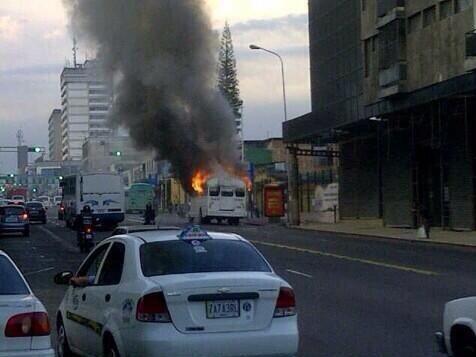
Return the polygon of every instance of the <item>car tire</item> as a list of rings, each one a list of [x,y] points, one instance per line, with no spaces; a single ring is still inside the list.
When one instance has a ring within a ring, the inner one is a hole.
[[[60,357],[73,357],[74,355],[70,349],[69,344],[67,338],[66,331],[63,322],[61,318],[59,318],[59,321],[57,329],[57,341],[56,348],[57,356]]]
[[[103,356],[106,357],[120,357],[120,355],[116,345],[112,337],[108,337],[110,338],[107,338],[104,344],[104,349]]]
[[[451,341],[453,353],[453,357],[472,357],[476,356],[476,337],[472,331],[466,328],[462,328],[454,336],[452,333]]]

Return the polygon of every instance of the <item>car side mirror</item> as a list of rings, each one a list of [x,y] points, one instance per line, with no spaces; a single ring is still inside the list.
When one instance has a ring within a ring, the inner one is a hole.
[[[62,285],[67,285],[69,284],[72,277],[73,277],[73,273],[69,271],[64,271],[66,272],[62,272],[55,275],[54,280],[55,284]]]

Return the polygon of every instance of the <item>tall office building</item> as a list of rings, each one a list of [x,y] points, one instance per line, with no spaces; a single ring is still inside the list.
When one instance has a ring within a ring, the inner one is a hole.
[[[308,143],[334,143],[340,146],[339,195],[339,211],[342,218],[381,218],[386,226],[403,227],[418,227],[426,216],[433,226],[458,230],[476,230],[476,13],[474,0],[309,0],[309,19],[311,67],[312,112],[283,124],[285,141],[291,144]]]
[[[112,131],[107,125],[107,115],[111,106],[112,96],[112,82],[104,76],[97,61],[93,60],[88,60],[83,64],[70,68],[64,68],[61,77],[61,103],[62,107],[61,116],[62,140],[62,160],[82,160],[82,145],[88,137],[103,137],[111,135]]]
[[[49,141],[49,159],[53,161],[62,161],[62,139],[61,116],[61,109],[54,109],[51,114],[48,121]]]

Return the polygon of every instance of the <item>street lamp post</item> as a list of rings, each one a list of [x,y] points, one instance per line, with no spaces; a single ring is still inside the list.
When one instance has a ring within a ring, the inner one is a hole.
[[[284,105],[284,120],[286,121],[288,120],[287,115],[287,108],[286,89],[285,80],[284,63],[282,58],[278,53],[253,44],[252,44],[248,47],[252,50],[261,50],[265,52],[269,53],[277,57],[280,61],[281,66],[282,82],[283,101]]]
[[[287,214],[288,224],[293,225],[299,225],[300,223],[299,193],[298,182],[299,172],[297,156],[295,154],[291,154],[288,149],[286,159],[288,175],[288,201]],[[278,53],[253,44],[248,47],[252,50],[261,50],[275,56],[280,60],[282,79],[282,86],[284,110],[284,122],[288,120],[287,108],[286,89],[285,79],[284,64],[282,57]]]

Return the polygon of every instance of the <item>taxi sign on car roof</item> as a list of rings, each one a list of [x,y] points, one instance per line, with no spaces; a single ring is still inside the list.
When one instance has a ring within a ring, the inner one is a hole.
[[[188,227],[181,232],[178,236],[180,239],[189,241],[200,240],[204,240],[211,239],[210,235],[198,225],[194,225],[189,227]]]

